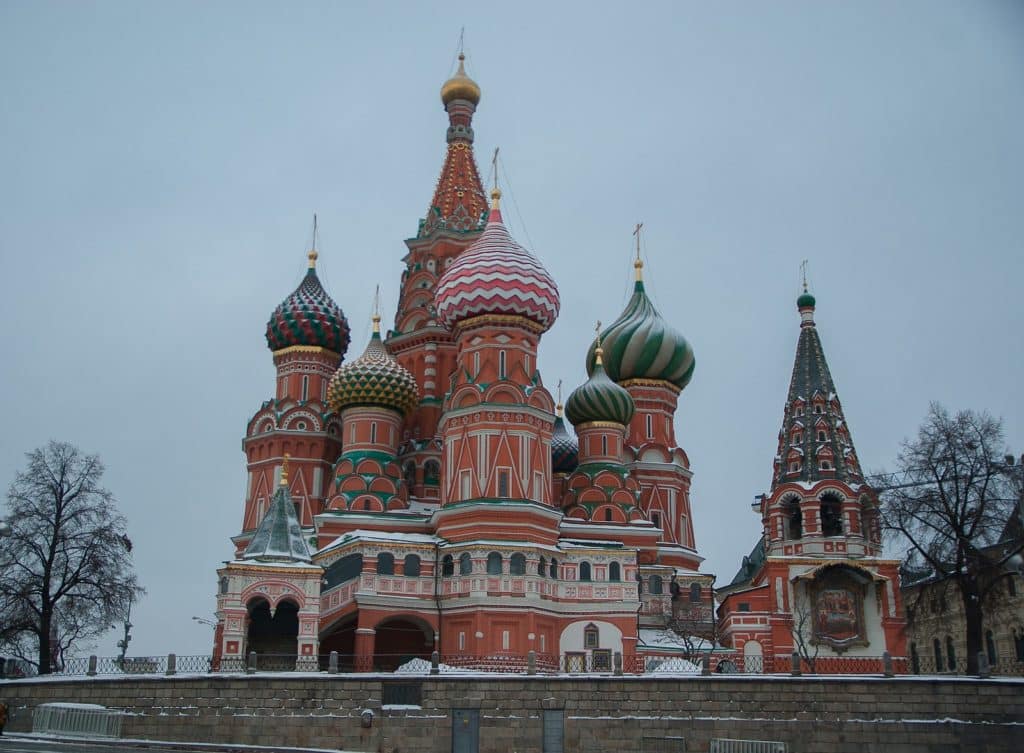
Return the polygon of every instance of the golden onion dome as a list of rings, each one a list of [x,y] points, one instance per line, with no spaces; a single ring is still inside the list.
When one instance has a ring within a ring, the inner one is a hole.
[[[454,75],[444,83],[441,89],[441,97],[443,105],[447,107],[450,102],[457,99],[467,100],[475,106],[479,103],[481,92],[479,85],[466,74],[464,67],[465,55],[460,52],[458,69]]]

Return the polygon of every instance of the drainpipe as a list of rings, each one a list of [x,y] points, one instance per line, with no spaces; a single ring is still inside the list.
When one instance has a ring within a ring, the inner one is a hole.
[[[441,642],[441,633],[442,619],[439,580],[441,569],[441,562],[439,556],[439,543],[435,541],[434,548],[435,560],[434,571],[434,596],[437,614],[437,644],[435,648],[440,654]]]

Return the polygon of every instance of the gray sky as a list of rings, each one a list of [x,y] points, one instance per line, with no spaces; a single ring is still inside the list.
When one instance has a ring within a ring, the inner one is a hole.
[[[931,400],[1003,416],[1011,448],[1024,452],[1021,327],[1024,316],[1024,5],[1018,2],[526,3],[461,6],[319,3],[0,3],[0,317],[6,332],[0,366],[0,484],[7,486],[28,450],[56,437],[101,455],[133,536],[138,573],[149,594],[137,608],[132,654],[209,653],[212,633],[188,618],[213,616],[215,573],[241,523],[246,466],[239,444],[249,417],[274,391],[274,368],[262,334],[270,312],[302,279],[313,211],[320,213],[320,275],[353,324],[352,357],[367,342],[373,285],[381,284],[387,323],[393,318],[405,246],[429,204],[444,152],[446,120],[437,92],[453,66],[460,26],[466,25],[467,68],[484,92],[474,123],[482,174],[497,144],[507,171],[505,216],[514,234],[540,257],[561,287],[562,316],[542,341],[540,366],[547,384],[579,385],[595,319],[610,322],[622,310],[631,286],[631,228],[643,220],[649,291],[662,314],[692,341],[698,366],[677,413],[677,437],[692,461],[695,532],[709,572],[728,582],[759,533],[749,502],[767,488],[798,332],[799,261],[807,257],[822,339],[861,460],[868,470],[891,465],[902,439],[915,432]],[[114,654],[113,635],[98,650]]]

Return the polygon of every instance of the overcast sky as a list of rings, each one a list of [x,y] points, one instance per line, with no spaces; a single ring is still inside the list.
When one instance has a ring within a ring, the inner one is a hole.
[[[642,220],[649,289],[657,308],[692,342],[698,366],[677,413],[677,437],[692,461],[695,534],[707,569],[728,583],[760,532],[749,502],[767,489],[798,332],[799,263],[807,258],[821,336],[861,461],[868,470],[891,467],[902,439],[914,433],[931,400],[1002,416],[1011,449],[1024,453],[1021,328],[1024,318],[1024,4],[1019,2],[527,3],[448,4],[49,2],[0,2],[0,317],[5,331],[0,359],[0,485],[7,486],[28,451],[54,437],[101,455],[134,540],[136,568],[148,594],[136,610],[132,654],[209,653],[213,632],[189,619],[214,614],[215,568],[231,554],[244,507],[245,463],[240,442],[248,419],[274,391],[274,369],[263,336],[269,312],[297,285],[305,271],[313,211],[320,215],[320,277],[353,324],[352,358],[368,338],[373,285],[380,284],[387,324],[393,320],[405,246],[429,204],[444,154],[446,122],[438,87],[453,70],[460,27],[466,26],[467,70],[484,91],[474,123],[482,175],[494,146],[501,146],[507,224],[547,267],[561,288],[562,315],[541,343],[540,366],[547,385],[578,386],[595,320],[614,320],[631,291],[631,227]],[[113,635],[98,650],[115,654]]]

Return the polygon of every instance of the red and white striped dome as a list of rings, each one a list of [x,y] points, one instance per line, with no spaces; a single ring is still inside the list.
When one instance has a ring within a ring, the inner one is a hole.
[[[461,321],[483,315],[506,315],[521,316],[541,326],[544,332],[556,321],[560,304],[558,289],[554,281],[537,259],[514,240],[503,223],[500,211],[496,205],[490,212],[485,230],[477,240],[451,264],[437,285],[434,302],[438,321],[451,330]]]

